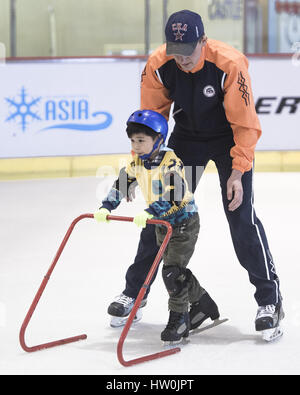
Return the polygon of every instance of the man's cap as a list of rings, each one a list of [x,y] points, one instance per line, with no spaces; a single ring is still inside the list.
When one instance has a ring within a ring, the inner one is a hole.
[[[186,56],[190,56],[193,52],[199,40],[204,34],[204,28],[202,20],[200,15],[194,12],[187,10],[183,10],[174,13],[170,16],[167,22],[165,29],[166,43],[167,41],[166,51],[167,55],[171,55],[176,54]]]

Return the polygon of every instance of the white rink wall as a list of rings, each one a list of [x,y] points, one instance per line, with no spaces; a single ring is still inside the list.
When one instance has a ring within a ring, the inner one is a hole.
[[[115,154],[128,153],[130,149],[127,137],[124,132],[126,121],[131,112],[139,108],[140,103],[139,90],[140,76],[145,63],[143,59],[126,60],[109,58],[88,59],[49,60],[8,62],[1,66],[0,81],[1,88],[0,101],[0,158],[50,157],[65,156]],[[256,106],[263,130],[263,134],[257,146],[257,150],[300,150],[299,122],[300,118],[300,101],[299,86],[300,66],[293,59],[291,54],[291,58],[250,58],[250,72]],[[172,130],[172,118],[169,129]]]

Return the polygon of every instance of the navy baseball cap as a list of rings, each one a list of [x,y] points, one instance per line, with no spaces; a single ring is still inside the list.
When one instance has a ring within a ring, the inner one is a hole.
[[[199,40],[204,34],[204,28],[202,20],[200,15],[194,12],[187,10],[183,10],[174,13],[170,16],[167,22],[165,29],[166,43],[166,51],[167,55],[177,54],[185,56],[190,56],[193,52]]]

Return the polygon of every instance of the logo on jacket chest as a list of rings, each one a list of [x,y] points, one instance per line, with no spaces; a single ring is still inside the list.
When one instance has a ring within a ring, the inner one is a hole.
[[[216,92],[214,87],[212,85],[208,85],[204,87],[203,92],[204,95],[209,98],[215,96]]]

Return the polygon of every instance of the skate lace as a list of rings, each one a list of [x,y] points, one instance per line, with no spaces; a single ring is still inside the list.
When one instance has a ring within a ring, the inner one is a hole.
[[[175,312],[171,312],[169,318],[169,320],[167,324],[166,329],[171,329],[175,327],[178,323],[178,322],[182,317],[182,313]]]
[[[257,313],[257,318],[263,317],[264,316],[272,316],[275,312],[275,305],[267,305],[265,306],[260,306]]]
[[[118,297],[117,297],[116,301],[124,306],[127,306],[133,303],[134,299],[134,298],[129,297],[123,294]]]

